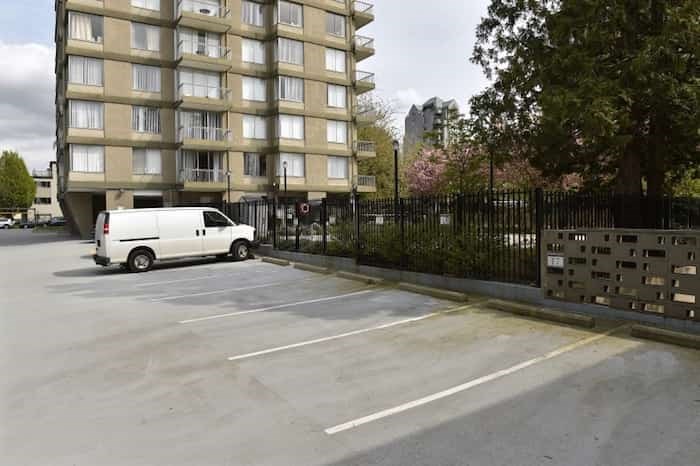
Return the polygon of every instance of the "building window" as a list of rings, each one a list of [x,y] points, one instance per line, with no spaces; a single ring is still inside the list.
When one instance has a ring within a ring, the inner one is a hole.
[[[103,60],[101,59],[92,58],[77,56],[68,56],[68,67],[69,83],[94,86],[103,86]]]
[[[49,181],[37,181],[35,182],[37,187],[46,188],[50,188],[51,186],[51,182]]]
[[[250,139],[267,139],[267,123],[264,117],[249,115],[243,115],[243,137]]]
[[[302,102],[304,101],[304,80],[300,78],[281,76],[278,78],[277,95],[279,100]]]
[[[160,27],[138,23],[131,23],[131,48],[156,52],[160,51]]]
[[[263,42],[249,39],[242,39],[242,61],[251,63],[260,64],[265,64],[265,46]]]
[[[158,11],[160,10],[160,0],[131,0],[131,5],[134,7],[151,10]]]
[[[280,153],[278,159],[277,172],[277,176],[284,176],[284,162],[287,162],[287,176],[294,177],[305,177],[305,156],[302,154]]]
[[[255,153],[244,153],[244,175],[248,176],[261,177],[267,176],[266,156],[261,154]]]
[[[81,101],[69,100],[70,128],[93,129],[103,129],[104,104],[100,102]]]
[[[280,23],[298,27],[303,27],[303,14],[302,5],[301,5],[281,0],[278,3],[278,22]]]
[[[34,204],[39,205],[48,205],[52,204],[52,202],[51,198],[42,197],[38,197],[34,199]]]
[[[161,69],[158,67],[132,64],[133,76],[133,89],[137,91],[150,92],[161,92]]]
[[[286,115],[279,115],[278,128],[279,132],[278,133],[279,138],[288,139],[297,139],[301,140],[304,139],[304,117],[300,116]]]
[[[137,106],[132,106],[132,129],[137,132],[157,134],[160,134],[161,130],[160,125],[160,108]]]
[[[244,100],[266,102],[267,92],[266,82],[264,79],[244,76],[242,79],[242,97]]]
[[[328,156],[328,173],[327,175],[329,179],[347,179],[348,175],[348,163],[346,157],[340,157]]]
[[[346,56],[345,51],[330,48],[326,48],[326,70],[337,72],[345,73],[346,69]]]
[[[182,69],[178,70],[179,90],[181,96],[209,98],[214,99],[221,99],[224,97],[223,92],[220,87],[221,77],[219,73],[188,69]]]
[[[327,120],[327,141],[333,143],[343,144],[347,144],[347,122],[341,121]]]
[[[327,13],[326,22],[327,29],[327,33],[336,36],[341,37],[345,37],[345,16],[340,15],[332,13]]]
[[[298,41],[285,38],[279,38],[278,41],[276,50],[277,54],[277,61],[287,63],[298,65],[304,65],[304,46],[303,42]]]
[[[223,141],[228,137],[228,131],[222,127],[223,117],[222,113],[203,111],[183,111],[178,113],[178,117],[180,124],[181,137],[192,139],[212,140]]]
[[[242,3],[242,19],[243,23],[254,26],[263,27],[263,6],[262,4],[251,1],[244,0]]]
[[[75,172],[96,173],[104,173],[104,146],[82,145],[70,145],[71,171]]]
[[[103,43],[103,17],[94,15],[73,12],[69,12],[69,38],[71,39],[91,42],[101,44]]]
[[[132,156],[132,172],[136,175],[160,175],[162,172],[162,167],[161,154],[160,150],[152,149],[133,149]]]
[[[340,86],[328,84],[328,106],[338,108],[346,108],[346,89],[344,86]]]
[[[221,35],[216,33],[196,30],[182,27],[177,29],[178,41],[178,46],[180,54],[192,54],[214,58],[221,58],[227,54],[221,47]]]

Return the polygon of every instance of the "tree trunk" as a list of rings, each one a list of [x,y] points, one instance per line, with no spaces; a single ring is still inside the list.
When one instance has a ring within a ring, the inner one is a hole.
[[[627,228],[638,228],[642,226],[641,215],[641,205],[640,207],[642,193],[641,184],[642,177],[641,172],[641,158],[633,143],[625,147],[625,151],[620,161],[616,183],[616,226]]]

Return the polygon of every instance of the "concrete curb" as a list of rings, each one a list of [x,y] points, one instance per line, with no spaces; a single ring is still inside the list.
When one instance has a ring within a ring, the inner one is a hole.
[[[687,334],[679,332],[658,328],[641,325],[633,325],[631,328],[631,335],[634,337],[653,340],[657,341],[695,349],[700,349],[700,336],[691,334]]]
[[[289,260],[279,259],[265,256],[261,258],[262,263],[263,262],[281,266],[289,266],[290,264]]]
[[[294,263],[293,266],[295,269],[322,274],[328,274],[332,272],[328,268],[315,266],[303,263]]]
[[[348,272],[343,271],[339,271],[335,273],[337,277],[345,279],[359,281],[368,284],[380,284],[385,283],[383,279],[378,278],[365,275]]]
[[[407,291],[430,296],[437,298],[442,299],[460,302],[467,302],[469,298],[466,294],[447,290],[429,287],[403,282],[398,283],[398,288]]]
[[[593,328],[595,325],[595,319],[590,316],[535,307],[522,304],[513,303],[496,300],[491,300],[485,306],[493,309],[529,317],[552,321],[566,324],[588,328]]]

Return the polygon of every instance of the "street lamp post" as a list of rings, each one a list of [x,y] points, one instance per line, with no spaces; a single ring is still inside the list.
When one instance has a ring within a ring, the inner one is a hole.
[[[230,169],[226,171],[227,179],[227,203],[230,204],[231,202],[230,192],[231,190],[231,179],[232,173]]]
[[[288,241],[288,217],[287,194],[287,162],[286,159],[283,163],[284,188],[285,206],[284,218],[285,220],[285,240]]]

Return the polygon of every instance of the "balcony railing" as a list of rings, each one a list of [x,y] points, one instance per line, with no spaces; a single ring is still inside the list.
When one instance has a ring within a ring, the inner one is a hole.
[[[374,5],[367,2],[357,0],[353,2],[353,11],[356,13],[366,14],[373,15],[374,13],[373,9]]]
[[[224,18],[228,16],[230,12],[228,8],[215,4],[212,2],[197,0],[179,0],[177,6],[178,16],[185,12],[200,14],[206,16]]]
[[[231,49],[219,45],[209,44],[203,44],[199,41],[188,39],[183,39],[178,42],[178,58],[181,58],[185,54],[197,55],[212,58],[228,58]]]
[[[376,146],[374,142],[370,141],[362,141],[360,140],[355,143],[357,153],[358,152],[376,152]]]
[[[182,83],[178,87],[178,94],[181,100],[184,97],[191,97],[204,98],[227,101],[230,100],[231,90],[226,88],[198,84]]]
[[[179,179],[180,183],[192,182],[207,183],[220,183],[226,181],[226,174],[224,170],[216,169],[192,169],[188,168],[186,169],[180,169],[179,174]]]
[[[354,36],[354,41],[355,47],[361,48],[365,48],[374,49],[374,39],[368,37],[357,35]]]
[[[374,176],[362,175],[358,175],[357,178],[357,184],[358,186],[369,187],[376,187],[376,177]]]
[[[44,178],[51,178],[52,176],[52,170],[38,170],[34,169],[32,173],[33,173],[33,177]]]
[[[225,128],[190,126],[192,127],[179,127],[179,138],[180,142],[186,139],[191,139],[213,141],[228,141],[230,138],[230,130]]]
[[[356,69],[355,79],[357,83],[370,84],[375,84],[375,74],[373,73],[357,70]]]

